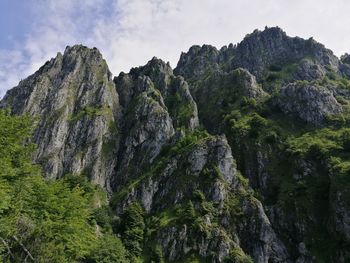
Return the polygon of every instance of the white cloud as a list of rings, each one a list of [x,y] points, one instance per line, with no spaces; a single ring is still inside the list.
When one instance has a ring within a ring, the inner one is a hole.
[[[120,71],[128,71],[130,67],[145,64],[153,55],[170,62],[175,67],[181,51],[186,51],[191,45],[208,43],[220,47],[231,42],[236,43],[256,28],[263,29],[265,25],[272,26],[278,25],[291,35],[296,35],[307,38],[311,36],[333,50],[338,55],[350,50],[350,29],[349,25],[350,1],[344,0],[296,0],[292,1],[284,0],[154,0],[36,0],[33,9],[37,17],[33,23],[32,31],[28,33],[25,43],[20,43],[12,50],[0,50],[0,98],[5,90],[17,84],[18,80],[32,73],[47,60],[54,56],[59,51],[63,51],[66,45],[71,45],[78,43],[98,47],[106,58],[112,72],[117,75]]]

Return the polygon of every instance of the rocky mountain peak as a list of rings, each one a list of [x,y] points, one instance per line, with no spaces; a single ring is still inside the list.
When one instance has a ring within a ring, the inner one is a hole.
[[[73,46],[67,46],[62,56],[63,66],[66,72],[72,71],[76,68],[82,65],[85,67],[101,67],[108,68],[107,64],[99,50],[96,48],[89,48],[85,46],[81,45],[75,45]],[[111,79],[111,73],[107,69],[109,77]]]
[[[328,66],[337,71],[339,64],[337,57],[331,51],[327,49],[321,44],[317,42],[312,38],[305,40],[299,37],[289,37],[284,31],[277,27],[273,27],[271,28],[266,28],[262,31],[257,30],[245,37],[237,46],[235,54],[236,55],[232,62],[232,66],[235,67],[239,66],[245,68],[258,77],[261,78],[265,71],[272,66],[282,66],[291,63],[296,63],[305,58],[308,58],[315,63],[324,67]]]
[[[246,35],[242,41],[241,42],[241,43],[245,41],[251,41],[254,39],[262,38],[273,39],[284,38],[288,37],[285,31],[284,31],[279,27],[278,26],[274,27],[267,27],[267,25],[264,29],[264,30],[255,29],[252,33]]]
[[[218,60],[220,52],[214,47],[210,45],[206,45],[200,46],[196,45],[191,47],[187,53],[182,53],[178,62],[176,69],[174,70],[175,74],[184,76],[187,80],[200,78],[202,76],[208,71],[217,69],[219,68],[218,64]]]
[[[121,73],[113,79],[106,62],[98,49],[77,45],[67,48],[6,94],[0,105],[11,109],[14,114],[32,114],[36,122],[32,141],[38,145],[33,157],[34,162],[41,165],[46,178],[59,179],[67,174],[84,175],[93,183],[102,186],[108,193],[109,208],[102,207],[92,221],[103,236],[106,230],[120,236],[130,253],[136,253],[134,260],[142,253],[151,260],[185,262],[237,262],[278,263],[347,262],[350,236],[349,193],[349,150],[350,72],[349,55],[344,55],[340,60],[329,50],[314,40],[288,36],[281,28],[274,27],[254,31],[236,45],[231,44],[218,49],[210,45],[192,46],[187,53],[182,53],[176,69],[155,56],[146,65],[132,68],[129,73]],[[138,240],[129,240],[125,226],[125,214],[134,207],[140,212],[136,219],[143,225],[136,231]],[[131,248],[136,244],[137,250]]]
[[[166,62],[161,59],[158,58],[154,56],[146,65],[145,67],[152,67],[157,68],[157,67],[164,70],[165,71],[171,71],[172,73],[172,69],[169,62]]]
[[[141,76],[147,76],[151,79],[158,89],[162,90],[164,93],[167,90],[171,80],[170,80],[173,75],[173,71],[169,63],[167,63],[162,60],[157,58],[158,57],[153,57],[146,65],[131,69],[129,75],[134,79],[136,79]]]
[[[76,61],[80,59],[89,64],[96,64],[103,63],[104,59],[103,60],[103,56],[100,51],[96,47],[90,48],[86,46],[80,44],[80,45],[67,46],[63,54],[63,58],[66,62],[67,64],[70,60],[72,62]]]
[[[146,65],[131,69],[130,72],[131,75],[142,75],[153,76],[157,74],[168,75],[173,75],[173,71],[168,61],[166,64],[166,62],[156,57],[154,57],[149,61],[148,61]]]
[[[109,178],[113,168],[114,160],[103,157],[102,150],[104,142],[110,141],[111,135],[111,127],[118,126],[120,113],[118,96],[115,89],[111,74],[106,63],[101,54],[96,48],[91,49],[81,45],[67,47],[63,55],[59,53],[55,58],[49,61],[35,73],[19,83],[18,86],[7,92],[2,102],[2,107],[9,107],[15,114],[29,113],[38,119],[34,136],[34,141],[38,146],[35,161],[44,164],[44,171],[48,177],[55,178],[59,177],[66,173],[86,173],[92,181],[109,189]],[[110,171],[104,162],[109,162]]]
[[[345,54],[341,56],[341,61],[346,64],[349,64],[350,66],[350,55],[347,53],[345,53]]]
[[[201,46],[197,45],[192,46],[187,53],[182,52],[180,59],[181,61],[181,57],[183,57],[186,55],[191,56],[206,55],[210,54],[216,56],[214,55],[218,55],[219,52],[216,47],[215,47],[211,45],[205,44]]]
[[[330,71],[341,72],[339,59],[329,50],[312,38],[306,40],[299,37],[289,37],[283,30],[278,27],[266,27],[263,31],[257,30],[247,35],[241,42],[236,45],[225,46],[218,50],[210,45],[196,46],[191,47],[188,52],[182,53],[175,71],[176,74],[184,76],[188,80],[196,80],[201,78],[210,72],[218,70],[222,70],[228,72],[239,67],[244,68],[254,75],[260,82],[271,67],[276,68],[282,68],[291,64],[295,64],[301,69],[298,71],[308,71],[303,74],[299,74],[298,78],[304,80],[309,80],[323,76]]]
[[[75,54],[80,55],[88,53],[93,53],[97,55],[102,57],[102,55],[98,49],[96,47],[90,48],[81,44],[75,44],[77,45],[70,46],[66,46],[65,51],[64,49],[64,54],[66,55],[71,54]]]
[[[193,129],[198,126],[197,106],[190,93],[188,83],[180,76],[175,76],[172,69],[169,64],[155,57],[154,57],[144,66],[136,68],[132,68],[128,74],[120,74],[115,80],[116,85],[122,105],[127,105],[144,90],[142,87],[145,80],[147,80],[152,87],[152,89],[159,93],[167,108],[174,122],[175,128],[186,127]]]

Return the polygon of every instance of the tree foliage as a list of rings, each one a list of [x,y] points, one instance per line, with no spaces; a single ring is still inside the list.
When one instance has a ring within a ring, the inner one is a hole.
[[[123,242],[130,255],[130,258],[138,257],[141,255],[143,243],[145,223],[144,222],[144,214],[143,210],[141,206],[138,202],[132,202],[129,206],[125,211],[122,217],[122,227],[121,231],[122,237]]]
[[[5,111],[0,111],[0,236],[0,262],[81,262],[88,258],[92,252],[106,244],[105,250],[95,253],[94,262],[125,262],[125,251],[119,239],[110,234],[96,234],[96,226],[93,219],[94,203],[94,196],[98,195],[98,189],[79,176],[70,176],[54,181],[46,181],[41,175],[40,167],[32,163],[31,158],[35,146],[29,142],[31,135],[33,120],[28,116],[12,116]],[[107,250],[112,252],[106,255]]]

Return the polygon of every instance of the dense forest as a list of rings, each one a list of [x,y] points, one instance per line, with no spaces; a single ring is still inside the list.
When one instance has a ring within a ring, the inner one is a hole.
[[[11,116],[8,111],[1,110],[0,115],[0,164],[1,168],[0,175],[0,222],[1,227],[0,232],[1,243],[0,248],[2,262],[76,262],[80,261],[89,262],[126,262],[127,258],[131,258],[132,254],[126,252],[125,248],[121,241],[112,231],[112,223],[111,212],[107,205],[106,194],[100,187],[92,185],[85,177],[68,174],[58,180],[45,180],[42,174],[41,167],[32,163],[31,155],[35,149],[35,145],[29,142],[33,131],[33,119],[28,116]],[[139,210],[130,210],[129,218],[125,226],[130,231],[129,238],[125,239],[126,243],[132,243],[137,235],[137,226],[133,226],[132,219],[137,223]]]

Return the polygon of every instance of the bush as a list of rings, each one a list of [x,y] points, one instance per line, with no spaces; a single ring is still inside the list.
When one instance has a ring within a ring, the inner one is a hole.
[[[276,64],[272,64],[269,68],[270,71],[276,71],[274,72],[278,71],[281,71],[282,69],[282,67],[281,66]]]
[[[250,133],[249,131],[250,137],[254,138],[258,138],[258,137],[262,130],[266,127],[268,122],[267,121],[266,119],[255,113],[252,116],[250,122],[249,120],[250,128]]]
[[[266,78],[266,81],[269,82],[273,82],[280,79],[281,78],[281,74],[276,72],[272,72],[268,74]]]
[[[337,130],[333,130],[326,128],[318,130],[312,132],[306,133],[298,137],[293,137],[289,138],[287,142],[288,146],[288,150],[293,153],[304,155],[310,154],[313,157],[329,157],[330,155],[343,150],[341,136],[345,131],[344,129]]]
[[[127,259],[127,253],[120,239],[113,235],[107,234],[99,238],[97,243],[91,253],[87,258],[87,263],[124,263],[129,262]]]
[[[268,122],[266,119],[255,113],[252,116],[251,121],[250,119],[250,124],[253,129],[260,129],[266,127]]]
[[[350,129],[345,129],[347,130],[344,130],[341,136],[341,141],[344,151],[350,151]]]
[[[242,250],[243,249],[237,248],[233,248],[230,253],[230,256],[223,261],[226,263],[254,263],[254,262],[251,257],[246,255]]]
[[[105,229],[111,229],[112,225],[112,212],[109,206],[104,205],[104,206],[98,208],[94,210],[93,215],[93,217],[98,225]]]
[[[253,98],[243,97],[241,103],[241,107],[256,107],[257,103],[257,101]]]
[[[271,144],[278,142],[279,138],[279,136],[276,131],[272,130],[268,130],[265,136],[264,137],[265,142]]]
[[[151,256],[151,262],[158,263],[162,263],[166,262],[164,260],[162,249],[161,246],[157,245],[152,251]]]
[[[120,226],[121,232],[122,240],[125,246],[128,251],[130,258],[141,256],[142,250],[143,241],[145,225],[144,220],[144,214],[143,210],[141,206],[138,202],[132,202],[124,212],[121,219],[121,228]]]

